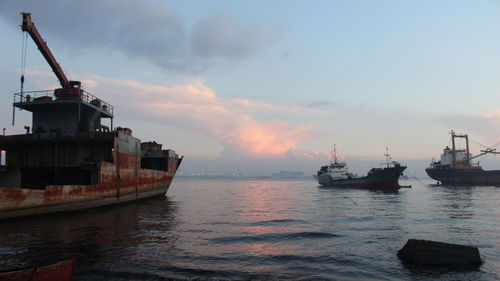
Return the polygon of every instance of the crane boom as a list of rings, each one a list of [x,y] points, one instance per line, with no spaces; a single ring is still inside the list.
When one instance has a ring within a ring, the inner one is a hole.
[[[61,67],[51,52],[45,41],[40,34],[31,19],[31,13],[22,12],[22,30],[28,33],[33,40],[55,74],[58,79],[60,83],[62,88],[54,90],[57,97],[79,97],[81,90],[81,81],[69,81]]]
[[[481,153],[472,157],[470,157],[470,159],[474,159],[489,153],[492,154],[500,154],[500,152],[497,152],[495,148],[488,148],[484,150],[479,151],[481,152]]]

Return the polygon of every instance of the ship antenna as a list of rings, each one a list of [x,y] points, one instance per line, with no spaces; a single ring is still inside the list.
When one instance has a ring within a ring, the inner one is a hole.
[[[333,153],[334,163],[337,164],[337,155],[336,144],[334,144],[333,151]]]
[[[333,145],[332,156],[332,160],[333,160],[332,164],[337,164],[337,145],[335,144]]]
[[[389,161],[391,158],[390,159],[390,154],[388,152],[388,147],[386,147],[386,153],[384,155],[386,158],[386,164],[388,168],[389,166]]]
[[[333,149],[331,153],[331,164],[338,164],[337,154],[336,145],[337,144],[334,144]]]

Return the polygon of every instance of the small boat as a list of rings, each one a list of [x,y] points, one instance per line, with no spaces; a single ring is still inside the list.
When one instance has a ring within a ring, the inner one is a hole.
[[[327,187],[346,187],[357,188],[380,189],[397,189],[401,188],[398,182],[399,177],[401,176],[406,167],[395,161],[390,161],[390,156],[386,150],[386,162],[383,168],[372,168],[366,176],[358,176],[349,172],[347,163],[338,161],[337,156],[336,148],[334,145],[333,160],[328,166],[322,166],[320,170],[317,173],[318,184]]]
[[[5,272],[0,272],[0,281],[64,281],[68,281],[72,280],[73,276],[74,268],[74,260],[69,260],[61,262],[55,264],[37,267]]]

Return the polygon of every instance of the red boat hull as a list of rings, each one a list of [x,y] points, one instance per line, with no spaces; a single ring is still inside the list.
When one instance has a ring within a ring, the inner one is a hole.
[[[31,268],[14,271],[0,273],[0,281],[68,281],[72,280],[74,269],[74,263],[73,259],[68,261],[60,262],[56,264],[38,267],[36,268]]]

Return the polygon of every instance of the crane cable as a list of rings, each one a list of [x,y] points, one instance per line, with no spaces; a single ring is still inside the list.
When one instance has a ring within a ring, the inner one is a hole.
[[[25,78],[24,77],[26,66],[27,43],[27,32],[23,32],[22,37],[22,44],[21,65],[21,69],[20,67],[21,74],[20,83],[21,81],[20,92],[20,100],[18,101],[22,102],[23,100],[23,90],[24,82]],[[15,124],[15,105],[13,104],[12,125],[13,127]],[[14,96],[14,101],[16,101],[16,96]]]
[[[28,36],[27,32],[23,32],[22,41],[22,45],[21,64],[21,97],[22,99],[23,91],[23,87],[25,78],[24,77],[26,68],[26,64],[27,46],[27,41],[28,43],[27,36]]]
[[[490,147],[488,147],[479,143],[475,141],[471,140],[474,143],[482,147],[487,150],[491,150],[495,151],[497,146],[500,145],[500,142],[497,143]],[[494,157],[497,153],[493,153]]]

